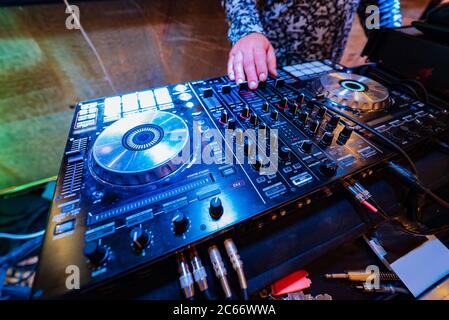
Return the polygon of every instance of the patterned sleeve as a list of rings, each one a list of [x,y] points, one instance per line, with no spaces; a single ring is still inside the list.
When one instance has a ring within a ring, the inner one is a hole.
[[[263,33],[264,32],[256,5],[256,0],[222,0],[221,2],[226,14],[227,20],[229,24],[228,37],[232,44],[235,44],[242,37],[254,32]]]

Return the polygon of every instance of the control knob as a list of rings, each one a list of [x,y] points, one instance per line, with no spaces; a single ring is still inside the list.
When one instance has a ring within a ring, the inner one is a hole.
[[[352,133],[354,130],[354,128],[350,126],[345,126],[341,131],[339,134],[338,139],[339,142],[343,144],[345,144],[352,134]]]
[[[329,177],[331,177],[335,175],[337,171],[338,167],[337,162],[329,159],[324,159],[326,160],[322,161],[319,168],[321,173]]]
[[[101,245],[96,242],[90,242],[85,245],[85,246],[83,250],[83,254],[88,258],[90,263],[95,266],[98,266],[105,262],[108,256],[108,250],[105,246]]]
[[[187,230],[189,226],[189,221],[188,219],[183,212],[179,211],[177,211],[173,217],[172,219],[172,223],[173,231],[176,235],[180,235],[187,231]]]
[[[320,125],[320,122],[318,120],[314,120],[309,123],[308,130],[309,130],[311,134],[315,134],[318,129]]]
[[[296,101],[299,105],[303,105],[305,101],[305,96],[304,94],[300,94],[297,98]]]
[[[327,124],[327,128],[331,130],[335,129],[337,126],[340,120],[340,117],[336,115],[333,115],[329,120]]]
[[[277,110],[273,110],[270,115],[270,117],[273,121],[277,121],[279,116],[279,112]]]
[[[132,229],[130,233],[130,237],[132,241],[132,245],[135,250],[142,250],[149,245],[150,237],[146,231],[139,227],[136,227]]]
[[[289,105],[289,111],[292,115],[296,115],[298,113],[299,109],[299,105],[297,103],[293,103]]]
[[[286,146],[282,146],[279,150],[279,157],[280,159],[285,161],[289,160],[290,156],[291,150],[290,148]]]
[[[229,119],[227,124],[228,126],[226,127],[230,130],[235,130],[237,125],[236,120],[234,119]]]
[[[320,141],[320,145],[324,147],[327,147],[331,145],[333,140],[334,136],[332,132],[327,131],[327,132],[324,133]]]
[[[317,111],[316,116],[321,119],[324,118],[325,114],[326,114],[327,108],[325,107],[319,107]]]
[[[301,111],[298,117],[298,121],[302,124],[304,125],[307,122],[309,115],[306,111],[302,111],[302,113]]]
[[[250,118],[250,121],[251,125],[256,126],[258,122],[258,118],[257,114],[252,114]]]
[[[210,216],[214,219],[218,219],[222,216],[224,211],[221,200],[219,197],[215,197],[211,199],[209,208],[209,212]]]
[[[222,124],[226,124],[228,121],[228,114],[226,110],[224,110],[221,112],[220,121]]]
[[[288,98],[287,97],[283,97],[279,105],[279,108],[284,110],[288,108],[289,104]]]
[[[250,117],[250,108],[247,106],[245,106],[242,111],[241,113],[241,117],[246,119]]]
[[[303,142],[302,140],[301,146],[301,150],[305,153],[311,153],[313,145],[312,141],[310,140],[304,140]]]
[[[269,110],[269,103],[265,101],[265,103],[264,101],[261,107],[264,112],[268,112]]]

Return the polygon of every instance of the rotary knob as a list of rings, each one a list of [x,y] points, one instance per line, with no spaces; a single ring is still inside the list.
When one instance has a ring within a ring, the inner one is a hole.
[[[290,148],[286,146],[282,146],[279,150],[279,157],[280,159],[285,161],[289,160],[290,156],[291,150]]]
[[[334,136],[332,132],[325,132],[322,137],[320,141],[320,145],[324,147],[327,147],[331,145],[333,140]]]
[[[223,208],[221,199],[219,197],[215,197],[211,199],[209,209],[209,213],[212,218],[217,220],[218,219],[223,215],[224,210]]]
[[[299,109],[299,105],[297,103],[293,103],[289,105],[289,111],[292,115],[296,115],[298,113]]]
[[[299,105],[303,105],[305,101],[305,96],[304,94],[300,94],[297,98],[296,101]]]
[[[277,121],[279,117],[279,112],[277,110],[273,110],[270,115],[270,117],[273,121]]]
[[[250,123],[251,125],[256,126],[258,122],[258,118],[257,114],[252,114],[250,118]]]
[[[308,129],[311,134],[315,134],[318,129],[320,125],[320,122],[318,120],[314,120],[309,123]]]
[[[305,153],[311,153],[313,145],[312,141],[308,140],[303,140],[301,146],[301,150]]]
[[[260,123],[259,126],[259,130],[267,130],[267,126],[266,123]]]
[[[328,159],[322,161],[319,168],[321,173],[329,177],[331,177],[335,175],[337,171],[338,167],[336,162],[332,160]]]
[[[288,98],[287,97],[283,97],[279,105],[279,108],[284,110],[288,108],[289,104]]]
[[[303,111],[299,114],[298,119],[298,121],[302,124],[304,125],[307,121],[309,116],[309,114],[307,112]]]
[[[336,115],[333,115],[329,120],[327,124],[328,129],[330,129],[332,130],[336,128],[340,120],[340,117]]]
[[[265,101],[262,105],[261,108],[264,112],[268,112],[269,110],[269,103]]]
[[[338,138],[338,142],[342,143],[340,144],[345,144],[352,134],[352,133],[354,130],[354,128],[350,126],[345,126],[341,131],[339,134]]]
[[[173,232],[177,235],[181,235],[186,232],[189,226],[189,221],[188,219],[183,212],[179,211],[177,211],[174,216],[173,215],[172,222]]]
[[[246,119],[250,117],[250,108],[247,106],[245,106],[242,111],[241,113],[241,117]]]
[[[105,246],[101,245],[96,242],[90,242],[85,245],[85,246],[83,250],[83,254],[88,258],[90,263],[94,266],[98,266],[100,265],[107,260],[108,254],[108,250]]]
[[[319,107],[319,109],[317,111],[316,115],[318,118],[323,119],[327,111],[327,108],[325,107]]]
[[[220,121],[222,124],[226,124],[228,121],[228,114],[226,110],[224,110],[221,112]]]
[[[237,125],[236,122],[236,120],[234,119],[229,119],[227,125],[227,129],[231,130],[235,130]]]
[[[132,229],[130,233],[130,237],[132,242],[132,247],[136,250],[142,250],[147,247],[150,241],[150,239],[149,235],[146,231],[139,227],[136,227]]]

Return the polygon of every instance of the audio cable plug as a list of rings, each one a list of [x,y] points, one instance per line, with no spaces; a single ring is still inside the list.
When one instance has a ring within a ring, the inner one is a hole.
[[[365,270],[356,270],[352,271],[348,271],[343,273],[325,274],[324,277],[327,279],[346,279],[349,281],[359,282],[363,282],[367,280],[371,277],[372,277],[372,273],[364,271]],[[379,275],[379,280],[382,281],[399,281],[400,279],[395,273],[391,272],[380,272]]]
[[[369,286],[365,283],[362,285],[356,286],[355,288],[363,290],[363,292],[374,293],[378,293],[397,294],[399,293],[404,294],[409,294],[409,291],[401,287],[400,287],[389,285],[380,286],[376,288],[376,287]]]
[[[238,251],[234,242],[231,238],[224,240],[224,245],[229,258],[231,262],[233,268],[237,274],[239,282],[240,287],[242,291],[242,296],[243,300],[249,300],[248,293],[248,288],[246,279],[243,267],[243,263],[238,253]]]
[[[197,251],[193,246],[190,250],[190,257],[192,269],[193,276],[194,280],[197,285],[199,289],[203,294],[203,295],[207,300],[211,300],[207,278],[207,275],[205,267],[204,267]]]
[[[179,279],[181,287],[181,288],[186,299],[192,300],[193,299],[195,294],[194,289],[194,282],[192,274],[189,269],[189,265],[184,255],[185,254],[179,254],[178,257],[178,267],[180,276]]]
[[[222,259],[221,255],[217,246],[213,245],[214,246],[209,247],[208,251],[209,253],[210,259],[214,269],[216,277],[218,278],[221,284],[224,295],[226,299],[231,299],[232,297],[232,292],[229,284],[227,278],[227,272]]]
[[[378,209],[369,202],[368,201],[371,197],[371,195],[368,190],[367,190],[359,183],[353,180],[352,180],[350,184],[348,181],[343,181],[343,185],[346,190],[350,193],[356,202],[364,206],[372,212],[377,214],[378,210]]]

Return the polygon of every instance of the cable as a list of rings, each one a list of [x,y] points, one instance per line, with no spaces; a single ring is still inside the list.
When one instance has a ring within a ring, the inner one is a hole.
[[[74,19],[76,24],[78,25],[82,35],[94,54],[96,58],[99,63],[106,80],[109,84],[114,94],[118,94],[115,87],[108,72],[102,59],[88,35],[81,24],[79,19],[77,15],[73,14],[72,15],[73,19]],[[71,6],[68,0],[63,0],[64,4],[65,4],[67,9],[71,11]]]
[[[423,185],[416,176],[415,176],[404,168],[397,164],[389,160],[387,168],[397,176],[401,180],[406,184],[410,186],[414,189],[418,191],[422,192],[428,195],[432,198],[438,203],[445,208],[449,209],[449,203],[437,195],[428,188]]]
[[[46,230],[42,230],[37,232],[29,234],[16,234],[6,233],[0,232],[0,238],[5,238],[13,240],[23,240],[35,238],[40,236],[44,235],[45,231]]]

